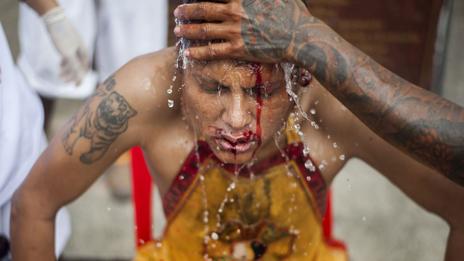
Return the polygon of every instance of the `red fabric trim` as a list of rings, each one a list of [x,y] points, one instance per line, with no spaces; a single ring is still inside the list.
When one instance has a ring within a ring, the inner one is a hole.
[[[197,153],[195,149],[188,155],[183,164],[179,172],[172,182],[168,190],[164,196],[162,200],[164,211],[167,217],[170,217],[182,197],[194,180],[198,172],[200,166],[206,159],[212,155],[212,152],[209,147],[207,143],[203,141],[198,141]]]
[[[305,167],[305,161],[310,160],[314,165],[316,164],[310,157],[303,154],[304,144],[300,142],[298,143],[289,144],[286,150],[288,155],[289,159],[294,161],[297,165],[300,171],[304,177],[304,181],[310,190],[314,195],[317,205],[321,219],[325,215],[326,209],[326,197],[327,187],[324,179],[320,171],[316,165],[315,170],[311,171]]]
[[[132,195],[134,207],[135,230],[136,244],[137,247],[141,246],[153,239],[151,230],[152,220],[152,179],[145,162],[142,150],[138,147],[131,149],[132,167]]]

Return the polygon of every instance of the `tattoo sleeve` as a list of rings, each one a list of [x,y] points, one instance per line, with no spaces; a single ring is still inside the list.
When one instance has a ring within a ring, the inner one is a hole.
[[[67,154],[72,155],[75,153],[75,148],[79,141],[87,140],[90,144],[88,150],[80,155],[80,161],[85,164],[90,164],[102,158],[113,142],[123,133],[127,130],[129,119],[137,114],[137,110],[133,109],[123,96],[113,89],[116,84],[115,78],[111,77],[98,87],[94,95],[88,99],[82,110],[70,120],[68,129],[64,133],[62,137],[62,143]]]
[[[313,31],[309,30],[300,39],[296,38],[292,51],[296,63],[311,69],[316,78],[349,109],[370,128],[389,142],[426,164],[440,171],[459,184],[464,185],[464,108],[428,91],[409,83],[380,65],[342,39],[334,32],[320,24],[309,21],[305,21],[301,28],[313,28]],[[320,28],[327,31],[321,33]]]

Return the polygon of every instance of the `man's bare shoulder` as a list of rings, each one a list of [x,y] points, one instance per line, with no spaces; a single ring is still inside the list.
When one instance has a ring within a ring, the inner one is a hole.
[[[177,101],[179,98],[177,83],[172,81],[176,71],[175,63],[177,59],[177,51],[173,48],[167,48],[162,50],[137,57],[133,59],[116,72],[113,76],[117,83],[118,90],[137,107],[142,112],[151,118],[155,116],[160,120],[165,116],[171,117],[178,111],[170,109],[167,102],[170,100]],[[171,88],[175,91],[169,95],[168,90]]]
[[[134,75],[147,77],[151,78],[153,83],[162,83],[168,80],[165,76],[173,74],[176,69],[175,64],[177,57],[177,52],[174,47],[170,47],[158,51],[139,56],[133,59],[120,69]]]

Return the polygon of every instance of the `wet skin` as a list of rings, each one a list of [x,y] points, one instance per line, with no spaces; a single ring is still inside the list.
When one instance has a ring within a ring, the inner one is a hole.
[[[266,65],[238,64],[232,61],[221,61],[219,62],[211,62],[205,65],[197,63],[188,67],[184,74],[185,87],[183,91],[182,102],[183,111],[190,125],[200,138],[207,141],[216,156],[225,163],[238,164],[248,163],[256,155],[257,159],[276,151],[273,135],[282,128],[293,105],[286,92],[285,87],[284,74],[279,65]],[[262,99],[262,105],[258,104],[258,99]],[[259,75],[262,80],[261,84],[257,79]]]
[[[256,98],[252,91],[256,86],[256,73],[248,66],[222,61],[188,69],[182,75],[178,72],[171,94],[167,93],[175,72],[176,50],[170,48],[156,53],[137,58],[122,68],[100,86],[97,91],[53,139],[15,195],[13,203],[12,234],[14,257],[19,260],[33,260],[40,255],[45,260],[53,260],[53,222],[57,209],[77,198],[125,151],[134,146],[142,147],[156,183],[162,195],[166,192],[188,154],[192,151],[197,138],[205,139],[218,157],[225,162],[246,163],[252,158],[256,144],[241,153],[233,153],[227,149],[233,143],[229,141],[216,149],[218,133],[227,139],[234,139],[245,133],[256,132]],[[316,81],[307,88],[299,90],[300,106],[320,128],[315,128],[307,121],[301,122],[304,141],[311,149],[311,156],[316,165],[323,164],[322,173],[328,185],[349,159],[358,157],[376,169],[424,208],[438,214],[450,224],[454,238],[449,242],[456,243],[455,237],[464,238],[464,229],[461,224],[464,219],[464,212],[461,207],[464,200],[464,192],[460,187],[391,146],[373,133]],[[263,66],[261,73],[263,82],[275,83],[275,89],[271,88],[270,96],[263,97],[263,106],[261,115],[262,145],[256,152],[256,157],[262,158],[278,150],[272,136],[280,130],[288,115],[294,108],[285,91],[282,72],[271,66]],[[168,100],[173,100],[174,108],[168,107]],[[281,136],[279,146],[286,140]],[[223,86],[218,91],[217,83]],[[338,158],[344,154],[344,161]]]
[[[187,4],[181,5],[174,11],[177,17],[184,20],[199,21],[209,21],[201,24],[186,24],[177,27],[175,32],[178,36],[192,39],[217,40],[215,44],[192,48],[186,53],[195,59],[219,59],[230,58],[260,62],[277,62],[288,61],[309,69],[324,86],[368,126],[386,140],[398,148],[440,172],[459,184],[464,185],[464,108],[439,96],[425,90],[405,80],[386,69],[346,41],[322,21],[311,15],[308,1],[291,0],[287,1],[261,0],[228,0],[220,4],[215,3]]]

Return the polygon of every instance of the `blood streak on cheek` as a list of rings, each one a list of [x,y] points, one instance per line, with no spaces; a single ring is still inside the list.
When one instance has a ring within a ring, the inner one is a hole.
[[[261,65],[259,64],[254,64],[253,67],[254,72],[256,75],[256,81],[255,86],[257,86],[256,91],[257,91],[256,96],[256,137],[258,145],[257,148],[261,145],[262,140],[261,139],[261,131],[262,133],[261,126],[261,115],[263,104],[262,93],[262,89],[260,86],[263,84],[261,72]]]

